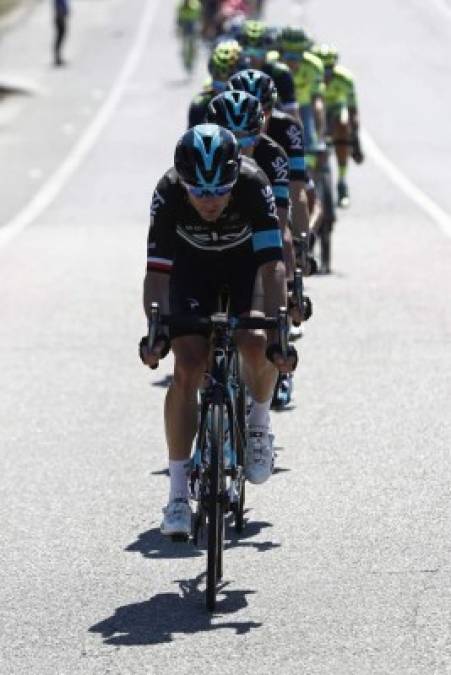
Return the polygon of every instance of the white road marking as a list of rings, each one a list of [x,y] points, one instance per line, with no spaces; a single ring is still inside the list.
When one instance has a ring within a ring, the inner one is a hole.
[[[0,229],[0,249],[36,220],[54,200],[69,179],[75,172],[97,141],[101,133],[117,108],[128,82],[138,65],[143,51],[148,44],[148,34],[159,5],[153,0],[147,0],[136,37],[124,64],[107,98],[92,121],[61,165],[31,200],[26,207]]]
[[[451,216],[447,213],[407,177],[402,172],[382,151],[367,131],[362,130],[361,134],[363,147],[366,154],[391,181],[397,187],[410,199],[421,208],[424,213],[432,220],[436,223],[441,230],[447,237],[451,238]]]

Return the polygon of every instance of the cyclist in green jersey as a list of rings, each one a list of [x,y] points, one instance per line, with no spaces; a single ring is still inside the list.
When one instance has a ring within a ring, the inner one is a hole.
[[[339,205],[345,207],[349,205],[349,191],[347,180],[348,157],[350,153],[356,163],[360,164],[364,158],[361,148],[359,136],[359,117],[356,93],[353,75],[345,68],[338,64],[338,54],[336,48],[322,43],[313,48],[314,53],[322,60],[325,71],[325,90],[324,94],[326,109],[328,134],[334,143],[338,167],[338,183],[337,188]]]
[[[202,90],[193,100],[190,105],[188,117],[188,127],[190,128],[205,121],[208,106],[212,98],[226,89],[228,78],[243,67],[242,52],[241,45],[235,40],[226,40],[217,44],[210,57],[208,64],[208,69],[211,77],[206,81]]]
[[[192,71],[196,55],[196,42],[198,29],[201,16],[202,7],[199,0],[180,0],[176,12],[176,16],[178,32],[182,42],[182,58],[185,68],[188,72]]]
[[[248,67],[265,73],[271,77],[276,86],[278,94],[278,107],[285,112],[297,117],[299,113],[298,105],[296,100],[294,83],[292,74],[288,66],[280,60],[279,56],[272,51],[274,46],[275,32],[261,21],[249,20],[243,23],[240,33],[237,38],[243,49],[243,54],[247,61]],[[272,58],[267,58],[270,53]]]
[[[302,29],[288,27],[281,30],[278,40],[278,49],[282,58],[289,66],[293,75],[296,97],[300,110],[300,115],[303,122],[306,152],[309,166],[314,166],[316,153],[322,148],[321,140],[325,131],[324,82],[324,68],[320,59],[308,51],[313,43]]]
[[[180,0],[176,10],[177,16],[177,24],[182,27],[186,24],[194,24],[200,20],[201,16],[201,4],[199,0]]]

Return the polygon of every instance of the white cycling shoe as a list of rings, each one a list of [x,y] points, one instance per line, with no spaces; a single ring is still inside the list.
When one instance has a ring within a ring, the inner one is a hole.
[[[274,466],[274,455],[272,446],[272,442],[274,437],[269,427],[255,426],[249,426],[247,440],[245,470],[245,477],[250,482],[256,484],[260,484],[264,482],[271,476]]]
[[[169,536],[176,535],[188,537],[191,533],[191,523],[192,513],[190,505],[187,499],[182,499],[178,498],[169,502],[167,506],[163,510],[163,519],[160,528],[162,534]]]

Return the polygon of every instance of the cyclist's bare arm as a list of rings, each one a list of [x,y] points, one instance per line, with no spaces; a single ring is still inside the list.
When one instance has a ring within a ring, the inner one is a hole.
[[[287,306],[286,281],[286,269],[284,263],[280,261],[271,261],[260,266],[259,270],[261,274],[264,298],[264,311],[267,316],[277,316],[280,306]],[[269,337],[270,342],[278,340],[277,331],[276,330]]]
[[[152,271],[147,271],[144,281],[143,298],[144,310],[148,319],[150,318],[150,310],[152,302],[159,302],[161,313],[169,313],[169,274]],[[152,350],[146,348],[142,355],[145,363],[151,367],[156,367],[165,349],[165,342],[156,340]]]
[[[313,98],[313,102],[312,103],[314,112],[315,120],[315,124],[318,135],[320,139],[324,138],[326,131],[326,118],[324,98],[320,94],[316,94]]]
[[[288,221],[288,210],[281,207],[277,207],[277,211],[282,238],[283,252],[287,279],[293,279],[295,267],[295,255],[292,237]]]
[[[147,271],[144,281],[143,298],[144,310],[148,319],[150,318],[150,310],[152,302],[159,302],[161,313],[169,313],[169,284],[170,274],[153,271]]]
[[[305,185],[303,181],[298,180],[289,182],[290,198],[292,212],[291,216],[293,233],[295,237],[299,239],[302,233],[307,233],[309,228],[309,214],[307,196],[305,190]]]

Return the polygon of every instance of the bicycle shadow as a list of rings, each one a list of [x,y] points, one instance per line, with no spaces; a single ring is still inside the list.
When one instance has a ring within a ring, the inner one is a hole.
[[[159,527],[155,527],[138,535],[138,539],[126,547],[124,551],[139,552],[144,558],[155,559],[166,559],[187,558],[200,557],[203,552],[188,542],[174,542],[170,537],[162,535]]]
[[[206,547],[206,531],[198,546],[194,546],[191,542],[175,542],[169,537],[162,535],[159,528],[153,528],[138,535],[138,539],[126,547],[125,551],[140,553],[144,558],[153,559],[170,559],[199,557],[205,554]],[[226,519],[225,540],[225,549],[238,548],[252,548],[259,552],[264,552],[281,546],[271,541],[249,541],[266,529],[272,527],[272,523],[265,521],[257,521],[247,520],[242,533],[237,533],[234,527],[232,517]],[[245,509],[245,518],[249,510]]]
[[[218,615],[229,615],[248,607],[247,596],[256,592],[251,590],[225,590],[229,582],[224,582],[219,586],[216,611],[213,615],[205,611],[205,592],[199,588],[205,577],[205,572],[192,579],[173,581],[179,585],[178,592],[160,593],[143,602],[122,606],[116,609],[114,615],[90,627],[89,632],[100,633],[105,644],[121,646],[153,645],[172,642],[177,634],[185,635],[222,629],[233,629],[237,635],[244,635],[253,629],[261,627],[262,623],[251,621],[218,621]]]
[[[281,543],[275,543],[269,540],[263,541],[249,541],[249,539],[258,535],[267,528],[272,528],[272,523],[265,521],[255,521],[246,519],[246,514],[250,511],[246,508],[244,512],[245,518],[245,525],[243,530],[240,534],[236,531],[233,522],[233,518],[226,519],[224,550],[238,548],[253,548],[259,553],[281,547]]]

